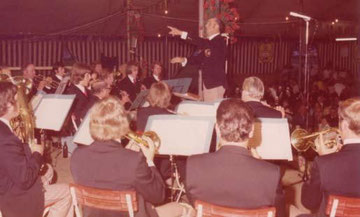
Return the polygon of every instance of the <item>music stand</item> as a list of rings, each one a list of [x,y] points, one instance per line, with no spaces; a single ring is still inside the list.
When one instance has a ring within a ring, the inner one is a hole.
[[[89,124],[90,122],[90,110],[86,115],[79,127],[77,132],[75,133],[73,141],[75,143],[83,145],[89,145],[94,141],[90,134]]]
[[[75,98],[75,95],[66,95],[50,94],[46,94],[41,97],[40,101],[34,110],[35,124],[36,128],[56,131],[60,131],[67,117]]]
[[[142,91],[138,94],[137,94],[136,98],[132,104],[131,105],[129,109],[129,110],[133,110],[137,109],[142,106],[143,106],[146,101],[146,99],[149,93],[149,90],[144,90]]]
[[[196,154],[208,153],[210,148],[210,144],[215,122],[214,117],[196,117],[176,115],[154,115],[149,117],[145,130],[146,131],[155,131],[161,139],[161,144],[157,154],[169,156],[172,174],[171,173],[172,184],[177,183],[179,187],[177,188],[172,188],[172,200],[174,200],[176,192],[179,191],[175,200],[178,202],[181,196],[186,190],[179,180],[180,179],[176,164],[174,161],[175,156],[188,156]]]
[[[192,79],[193,78],[180,78],[176,79],[164,80],[163,82],[167,83],[168,85],[172,90],[172,92],[183,94],[187,93],[191,83]]]
[[[185,100],[178,104],[176,111],[178,114],[182,114],[190,116],[208,116],[215,117],[216,115],[216,111],[214,103],[208,102],[191,101]]]

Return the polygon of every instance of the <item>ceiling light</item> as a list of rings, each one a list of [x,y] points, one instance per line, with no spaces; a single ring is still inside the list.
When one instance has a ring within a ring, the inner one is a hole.
[[[336,41],[355,41],[358,39],[355,37],[350,37],[346,38],[336,38]]]

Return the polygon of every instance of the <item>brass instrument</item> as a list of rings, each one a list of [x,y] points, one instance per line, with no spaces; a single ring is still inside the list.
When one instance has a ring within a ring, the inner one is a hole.
[[[34,135],[35,121],[32,109],[29,105],[28,100],[26,95],[26,91],[32,84],[31,80],[25,78],[21,76],[6,76],[0,75],[0,81],[8,81],[13,83],[17,88],[17,106],[19,111],[19,115],[11,120],[10,124],[15,134],[25,143],[34,144],[35,139]]]
[[[291,143],[296,150],[300,152],[304,152],[308,150],[311,147],[314,151],[318,151],[315,144],[315,139],[321,134],[327,134],[334,133],[338,134],[339,132],[337,128],[331,128],[317,132],[311,134],[306,131],[307,130],[300,128],[296,128],[291,134]],[[330,139],[324,143],[328,148],[332,148],[333,146],[337,144],[337,142],[336,137]]]
[[[45,86],[47,86],[54,89],[57,89],[58,85],[59,87],[60,82],[55,81],[50,77],[49,76],[47,77],[43,75],[35,75],[34,80],[41,82],[41,81],[45,81]]]
[[[125,137],[129,139],[131,139],[138,143],[139,143],[145,146],[145,147],[149,147],[149,146],[146,140],[144,140],[141,136],[143,135],[149,137],[154,143],[155,149],[158,150],[161,144],[161,141],[159,137],[156,133],[157,132],[151,131],[147,131],[142,134],[140,134],[133,132],[128,133]]]

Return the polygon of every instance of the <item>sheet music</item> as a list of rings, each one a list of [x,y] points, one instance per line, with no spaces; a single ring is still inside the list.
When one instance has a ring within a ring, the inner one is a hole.
[[[187,93],[191,83],[192,79],[193,78],[177,78],[179,79],[164,80],[165,84],[166,82],[172,90],[172,92],[180,93],[183,94]]]
[[[35,124],[36,128],[41,129],[45,129],[57,131],[60,131],[69,112],[75,98],[75,95],[65,95],[49,94],[45,94],[42,98],[38,106],[34,111],[35,120]]]
[[[254,136],[249,142],[250,147],[255,147],[258,153],[263,159],[274,160],[287,160],[291,161],[293,159],[291,145],[290,141],[289,128],[288,124],[287,119],[273,118],[259,118],[255,123]]]
[[[160,137],[161,143],[159,150],[159,154],[168,155],[180,155],[187,156],[197,154],[205,153],[209,152],[210,144],[213,131],[214,127],[214,118],[208,117],[187,117],[176,115],[154,115],[150,116],[146,126],[145,131],[151,130],[156,132]]]
[[[90,124],[90,112],[88,112],[81,124],[78,131],[76,133],[74,137],[74,138],[73,142],[79,144],[85,145],[89,145],[94,141],[91,136],[90,133],[89,122]]]
[[[215,117],[216,115],[216,111],[214,103],[205,102],[193,101],[183,101],[177,106],[176,111],[178,114],[182,114],[192,116],[206,116]]]

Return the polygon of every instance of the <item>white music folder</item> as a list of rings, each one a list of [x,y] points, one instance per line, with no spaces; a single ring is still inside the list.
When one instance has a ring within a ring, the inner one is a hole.
[[[268,160],[285,160],[292,161],[293,159],[290,138],[289,128],[287,119],[283,118],[258,118],[255,123],[254,133],[254,137],[249,140],[249,146],[256,147],[257,152],[263,159]]]
[[[45,129],[49,130],[60,131],[67,117],[75,98],[75,95],[67,95],[51,94],[43,95],[40,101],[36,107],[34,111],[35,120],[35,124],[36,128],[41,129]]]
[[[208,153],[210,148],[210,144],[215,122],[215,119],[212,117],[196,117],[176,115],[154,115],[149,117],[145,130],[146,131],[155,131],[160,138],[161,144],[157,154],[166,155],[177,155],[188,156],[196,154]]]
[[[196,116],[215,117],[216,115],[216,108],[214,104],[215,103],[207,102],[191,101],[185,100],[178,104],[176,111],[179,114],[181,114],[189,116]]]

